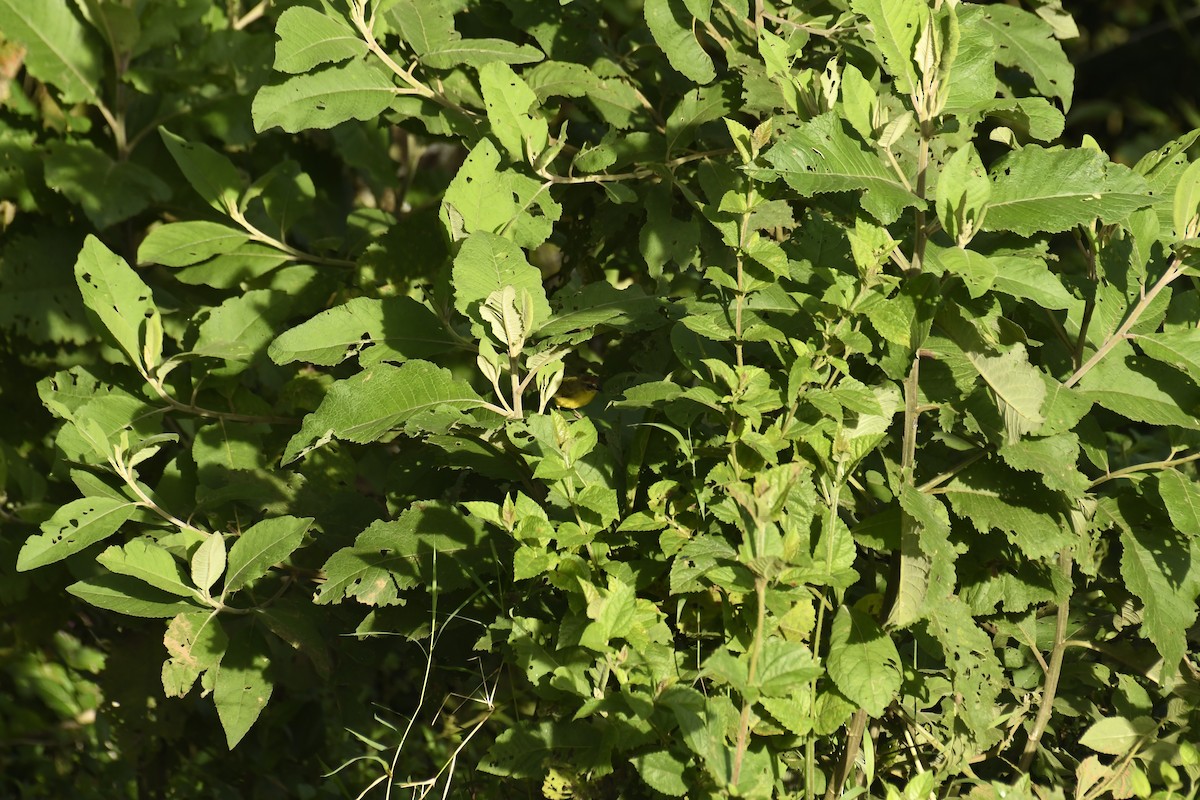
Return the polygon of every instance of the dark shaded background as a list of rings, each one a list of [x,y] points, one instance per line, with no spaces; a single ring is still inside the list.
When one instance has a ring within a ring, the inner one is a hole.
[[[1200,125],[1200,2],[1170,0],[1065,0],[1063,6],[1075,18],[1081,36],[1062,42],[1077,70],[1075,95],[1064,138],[1073,145],[1090,133],[1115,160],[1131,164],[1146,152]]]

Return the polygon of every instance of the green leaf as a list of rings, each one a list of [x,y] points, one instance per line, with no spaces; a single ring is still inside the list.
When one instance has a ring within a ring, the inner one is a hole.
[[[1039,370],[1030,364],[1024,346],[1019,344],[1000,356],[989,356],[973,352],[965,352],[966,357],[972,363],[991,390],[1004,419],[1010,442],[1039,428],[1044,420],[1041,411],[1047,392],[1047,387]]]
[[[318,612],[307,599],[303,601],[294,601],[282,599],[267,607],[259,609],[258,617],[270,631],[307,657],[312,663],[319,675],[327,678],[333,668],[325,641],[316,624],[319,620]]]
[[[399,362],[409,359],[426,357],[448,351],[458,345],[434,313],[420,303],[407,296],[378,298],[353,298],[281,334],[270,344],[269,355],[278,365],[299,361],[328,366],[332,366],[354,355],[358,355],[360,365],[369,366],[385,360]]]
[[[30,2],[26,0],[0,0],[0,30],[6,40],[21,42],[25,47],[24,65],[32,76],[56,87],[63,102],[69,104],[84,102],[98,105],[105,72],[103,49],[92,33],[72,12],[70,4],[59,2]]]
[[[452,278],[455,291],[455,308],[465,316],[476,320],[480,319],[479,307],[492,293],[501,291],[507,286],[514,287],[519,292],[528,291],[533,301],[532,319],[524,321],[528,330],[535,330],[552,315],[542,284],[540,271],[528,262],[523,251],[514,243],[497,235],[481,232],[473,235],[464,243],[454,261]]]
[[[60,227],[50,227],[31,235],[21,235],[11,229],[4,234],[5,243],[0,256],[0,330],[38,344],[67,343],[82,344],[94,340],[93,327],[87,317],[72,271],[72,264],[82,245],[83,231],[77,231],[73,234]]]
[[[520,64],[537,63],[545,58],[542,52],[532,45],[514,43],[504,39],[484,38],[476,39],[458,39],[442,45],[423,54],[420,59],[425,66],[435,69],[449,69],[461,65],[479,68],[491,63]]]
[[[836,114],[829,113],[815,117],[782,137],[765,155],[777,174],[785,179],[789,185],[804,197],[831,192],[863,191],[863,207],[884,225],[894,222],[905,207],[922,207],[922,201],[906,188],[879,156],[868,150],[852,135],[843,121]]]
[[[693,31],[694,19],[683,0],[646,0],[644,7],[644,17],[654,39],[663,51],[672,67],[691,81],[703,85],[715,79],[716,73],[713,61],[697,40]]]
[[[1146,356],[1186,372],[1196,382],[1200,382],[1200,329],[1188,328],[1159,333],[1137,335],[1134,339],[1135,344]]]
[[[204,285],[220,289],[229,289],[257,279],[294,259],[291,256],[267,245],[254,242],[249,242],[226,254],[220,254],[205,262],[180,269],[175,275],[176,280],[186,285]],[[295,266],[292,274],[303,274],[302,270],[312,270],[304,266]]]
[[[1200,540],[1168,529],[1150,531],[1123,525],[1121,532],[1122,547],[1121,572],[1129,589],[1144,604],[1142,632],[1155,646],[1163,659],[1161,680],[1168,681],[1176,675],[1181,661],[1187,649],[1187,632],[1197,619],[1197,597],[1200,593]]]
[[[690,143],[695,137],[697,129],[705,123],[720,119],[730,113],[736,100],[733,84],[722,82],[690,91],[682,97],[669,116],[666,122],[667,154],[669,157]]]
[[[540,327],[538,333],[540,337],[560,336],[584,331],[590,335],[600,326],[629,333],[652,329],[667,323],[660,311],[664,304],[660,298],[647,294],[635,284],[618,290],[605,281],[585,285],[575,292],[562,291],[555,295],[554,302],[561,305],[551,318]]]
[[[1032,144],[1004,157],[993,166],[993,191],[984,225],[985,230],[1010,231],[1026,236],[1039,232],[1062,232],[1078,225],[1086,225],[1098,217],[1109,223],[1120,222],[1133,212],[1153,203],[1145,179],[1123,166],[1112,163],[1101,153],[1090,149],[1045,149]]]
[[[356,32],[341,20],[312,9],[298,6],[287,9],[279,18],[275,31],[280,40],[276,45],[274,67],[277,71],[294,74],[307,72],[322,64],[339,62],[363,56],[368,50],[367,45]]]
[[[652,276],[656,277],[662,274],[663,267],[670,261],[685,267],[697,256],[700,233],[699,221],[693,216],[680,218],[673,214],[671,193],[667,187],[653,187],[647,194],[644,202],[646,209],[646,221],[640,233],[639,242],[640,249]]]
[[[148,169],[130,161],[117,161],[90,143],[58,140],[47,147],[44,161],[46,184],[80,206],[90,221],[99,229],[104,229],[138,214],[152,204],[166,201],[171,195],[170,187]]]
[[[212,533],[207,535],[205,539],[195,551],[191,558],[191,576],[193,584],[203,592],[207,593],[225,571],[227,560],[226,549],[223,535],[219,533]]]
[[[955,579],[953,563],[957,555],[949,540],[951,526],[948,512],[941,501],[910,486],[905,486],[901,498],[901,520],[899,588],[887,621],[889,626],[904,628],[927,617],[930,595],[938,599],[953,593]]]
[[[895,698],[901,687],[900,659],[892,640],[869,616],[844,604],[838,611],[831,629],[826,667],[838,690],[872,716],[879,717]]]
[[[1026,438],[1006,444],[1000,450],[1000,455],[1008,465],[1018,470],[1037,474],[1049,488],[1063,492],[1073,498],[1082,498],[1089,487],[1090,481],[1076,467],[1079,451],[1078,438],[1069,432],[1046,438]]]
[[[161,225],[152,229],[138,248],[138,261],[142,264],[157,264],[170,267],[182,267],[198,263],[217,255],[231,252],[250,240],[245,232],[222,224],[203,221],[189,221]]]
[[[816,664],[808,647],[797,642],[786,641],[778,638],[771,638],[764,642],[756,678],[757,689],[765,696],[785,697],[794,694],[799,688],[821,676],[824,671]]]
[[[1121,757],[1153,733],[1158,727],[1154,720],[1148,717],[1129,719],[1122,717],[1104,717],[1091,725],[1079,739],[1079,744],[1097,752]]]
[[[467,571],[475,570],[479,556],[492,551],[482,523],[448,507],[431,504],[420,504],[409,507],[396,521],[377,521],[358,535],[353,546],[336,551],[322,568],[326,576],[314,599],[317,604],[326,604],[352,598],[368,605],[385,606],[400,602],[399,592],[421,584],[430,584],[436,579],[442,588],[451,588],[468,580],[460,570],[456,576],[456,561]]]
[[[987,206],[991,196],[992,185],[975,148],[969,144],[958,149],[947,161],[939,176],[936,191],[936,210],[943,227],[952,240],[959,243],[969,240],[978,231],[986,217]]]
[[[560,218],[562,210],[541,182],[513,171],[499,168],[501,157],[494,144],[488,139],[483,139],[473,149],[445,192],[441,213],[443,222],[456,240],[476,232],[488,232],[506,236],[522,247],[535,248],[547,240],[553,231],[553,223]]]
[[[914,59],[916,44],[923,27],[927,5],[919,0],[854,0],[851,5],[852,11],[867,18],[872,26],[865,33],[882,53],[889,74],[894,78],[897,89],[904,94],[912,94],[921,84],[917,74]]]
[[[213,697],[222,726],[226,734],[228,746],[232,749],[243,737],[257,720],[272,694],[273,682],[269,674],[270,664],[266,643],[253,626],[240,627],[229,639],[229,644],[217,668],[214,682]]]
[[[244,531],[229,550],[227,571],[224,586],[225,592],[232,592],[241,588],[251,581],[265,574],[270,567],[285,560],[300,544],[304,534],[313,523],[313,518],[301,518],[284,516],[264,520]]]
[[[80,463],[107,465],[115,446],[120,445],[122,436],[134,443],[162,433],[162,412],[122,392],[115,392],[111,394],[101,394],[73,409],[69,415],[74,423],[60,429],[56,443],[67,459]]]
[[[393,24],[403,40],[408,44],[417,55],[423,55],[462,38],[455,29],[452,11],[444,0],[397,0],[386,12],[387,19]]]
[[[16,566],[18,571],[27,571],[59,561],[111,536],[137,511],[138,505],[134,501],[94,496],[75,500],[59,508],[51,518],[41,525],[42,533],[26,540],[19,553]]]
[[[1073,88],[1074,69],[1054,35],[1051,27],[1036,16],[1018,7],[992,4],[985,6],[964,6],[961,17],[976,20],[990,34],[997,47],[996,58],[999,63],[1019,69],[1031,77],[1039,93],[1048,97],[1055,97],[1061,100],[1065,111],[1069,110]]]
[[[546,120],[539,116],[531,116],[530,109],[536,107],[538,98],[525,82],[506,64],[492,61],[479,70],[480,84],[488,119],[491,124],[493,134],[507,151],[512,161],[518,163],[534,160],[548,145],[548,126]]]
[[[640,632],[644,637],[644,631],[637,631],[632,623],[636,616],[638,602],[633,587],[611,575],[605,588],[597,587],[581,578],[580,582],[583,596],[587,603],[586,613],[590,621],[580,635],[579,644],[601,653],[607,650],[612,639],[623,638],[636,646],[636,637]]]
[[[535,93],[538,102],[543,103],[551,97],[582,97],[597,89],[601,83],[601,79],[585,65],[573,62],[545,61],[526,71],[521,76],[530,89]]]
[[[1180,531],[1191,537],[1200,538],[1200,487],[1195,479],[1177,470],[1165,470],[1157,474],[1157,489],[1173,524]]]
[[[192,353],[232,361],[249,362],[267,347],[279,326],[292,312],[290,297],[286,293],[257,288],[229,298],[219,306],[210,310],[198,326],[196,339]]]
[[[1068,309],[1079,303],[1064,287],[1059,278],[1048,269],[1045,262],[1040,259],[1017,256],[994,256],[988,259],[996,270],[994,288],[998,291],[1017,298],[1031,300],[1038,305],[1050,309]]]
[[[1031,97],[997,101],[988,105],[986,111],[988,115],[1021,134],[1043,142],[1053,142],[1062,135],[1065,125],[1065,119],[1061,111],[1043,98]]]
[[[1134,355],[1127,344],[1115,348],[1080,380],[1075,391],[1100,406],[1133,420],[1159,425],[1176,425],[1190,429],[1200,429],[1200,388],[1181,373],[1156,361]]]
[[[261,132],[278,126],[290,134],[309,129],[328,129],[352,119],[369,120],[379,117],[391,104],[397,95],[392,79],[380,69],[361,61],[353,61],[343,65],[331,67],[319,72],[301,74],[277,85],[263,86],[255,96],[252,107],[255,130]]]
[[[134,9],[120,5],[116,0],[85,0],[77,5],[81,13],[102,35],[115,54],[122,56],[130,54],[136,46],[141,35],[138,14]]]
[[[971,297],[975,299],[987,293],[996,281],[999,267],[995,261],[975,251],[961,249],[956,247],[946,248],[930,246],[926,252],[931,267],[948,272],[961,278]]]
[[[981,534],[993,529],[1002,531],[1031,559],[1045,559],[1055,556],[1072,542],[1066,508],[1061,497],[1021,473],[1013,471],[995,461],[979,462],[958,474],[943,490],[956,516],[969,520]]]
[[[160,590],[183,597],[195,597],[195,590],[190,586],[179,562],[166,550],[147,538],[137,538],[122,546],[115,545],[108,548],[96,559],[99,563],[115,573],[136,578]]]
[[[996,75],[997,43],[974,5],[961,5],[957,10],[960,34],[958,50],[952,66],[945,112],[949,114],[966,115],[978,113],[995,100],[999,86]]]
[[[147,618],[169,618],[186,611],[196,610],[197,606],[180,600],[177,596],[160,591],[133,577],[113,574],[105,574],[80,581],[66,588],[69,593],[99,608],[131,616]]]
[[[638,755],[631,760],[642,778],[654,791],[673,797],[683,797],[690,787],[684,779],[684,772],[687,765],[671,752],[667,750],[660,750]]]
[[[222,213],[226,213],[236,206],[245,184],[243,176],[227,157],[205,144],[187,141],[164,128],[160,128],[159,132],[165,145],[179,168],[191,186],[208,204]]]
[[[410,361],[399,367],[383,364],[371,367],[349,379],[335,382],[316,411],[306,416],[298,433],[289,441],[281,462],[287,464],[335,438],[358,443],[373,442],[390,431],[402,427],[423,412],[431,412],[442,407],[461,409],[477,408],[484,402],[466,382],[454,378],[450,372],[423,361]]]
[[[164,637],[164,645],[170,655],[173,669],[168,671],[164,665],[164,688],[169,696],[184,696],[201,672],[215,667],[220,661],[228,647],[228,638],[214,609],[183,612],[171,620]],[[169,675],[176,678],[168,682]]]

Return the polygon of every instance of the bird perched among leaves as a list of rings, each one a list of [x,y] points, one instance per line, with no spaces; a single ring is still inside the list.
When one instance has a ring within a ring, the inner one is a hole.
[[[575,410],[584,407],[594,399],[599,390],[599,384],[595,377],[588,376],[568,377],[563,380],[553,398],[558,407]]]

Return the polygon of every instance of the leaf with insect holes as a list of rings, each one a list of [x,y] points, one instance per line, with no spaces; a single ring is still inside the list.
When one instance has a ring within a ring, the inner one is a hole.
[[[507,151],[511,161],[519,163],[537,157],[545,148],[548,142],[548,124],[543,117],[529,114],[532,107],[536,107],[537,97],[525,82],[506,64],[493,61],[479,70],[481,90],[492,132]]]
[[[893,223],[907,207],[921,207],[925,204],[906,187],[882,158],[859,141],[845,122],[832,112],[812,118],[784,135],[764,156],[777,175],[803,196],[809,197],[831,192],[862,192],[863,207],[882,224]]]
[[[490,551],[481,523],[450,508],[431,504],[421,504],[407,509],[398,520],[376,522],[361,533],[353,545],[335,552],[323,566],[326,577],[315,598],[317,605],[351,599],[369,605],[384,606],[400,602],[400,592],[437,579],[439,586],[447,588],[462,584],[467,579],[453,568],[456,560],[468,564],[482,552]]]
[[[1200,592],[1200,539],[1167,531],[1142,531],[1139,526],[1128,526],[1121,529],[1122,554],[1121,571],[1129,590],[1144,603],[1142,631],[1163,657],[1162,673],[1164,678],[1175,674],[1187,649],[1187,631],[1195,623],[1197,615],[1196,599]]]
[[[288,443],[281,460],[286,465],[334,438],[360,443],[373,441],[416,420],[423,413],[446,408],[463,411],[482,406],[485,402],[466,381],[454,378],[450,372],[427,362],[413,360],[399,367],[380,363],[348,379],[335,382],[316,411],[305,417],[300,430]]]
[[[245,625],[230,633],[228,645],[217,668],[214,681],[213,698],[229,747],[233,748],[245,735],[257,720],[272,694],[274,682],[270,673],[270,663],[266,642],[255,626]]]
[[[1133,212],[1150,205],[1149,187],[1144,179],[1128,168],[1111,162],[1099,152],[1086,149],[1047,149],[1034,145],[1029,145],[1000,159],[992,168],[993,188],[983,229],[993,231],[1011,231],[1024,236],[1040,232],[1058,232],[1089,223],[1098,217],[1107,223],[1121,222]]]
[[[366,298],[358,297],[320,313],[305,322],[278,335],[270,345],[269,356],[279,365],[300,361],[331,367],[356,354],[361,365],[365,367],[384,361],[401,363],[409,359],[425,358],[449,351],[460,344],[428,307],[409,297]]]
[[[370,63],[356,60],[316,72],[297,75],[280,84],[263,86],[254,97],[252,115],[256,131],[262,132],[278,127],[289,133],[310,129],[328,129],[350,120],[370,120],[378,117],[396,98],[396,87],[386,72]]]
[[[142,365],[144,356],[143,348],[151,326],[156,323],[161,331],[161,320],[150,289],[122,258],[111,251],[97,237],[89,236],[75,264],[75,274],[85,304],[100,320],[134,365]]]
[[[30,570],[59,561],[111,536],[139,509],[138,504],[129,500],[106,497],[86,497],[71,502],[58,509],[52,518],[41,524],[42,534],[27,539],[18,556],[16,566],[19,571]]]
[[[164,644],[172,659],[164,665],[163,676],[164,689],[168,696],[184,696],[200,673],[217,665],[228,647],[228,638],[214,609],[189,611],[177,615],[171,622],[164,637]]]

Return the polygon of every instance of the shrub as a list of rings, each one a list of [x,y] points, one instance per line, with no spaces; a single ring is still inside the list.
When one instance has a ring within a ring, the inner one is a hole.
[[[121,722],[109,702],[94,705],[122,731],[124,757],[157,752],[129,732],[136,721],[216,759],[211,707],[230,746],[263,764],[240,791],[457,791],[488,796],[891,797],[1195,794],[1198,667],[1190,654],[1200,582],[1197,290],[1200,170],[1186,159],[1195,131],[1125,167],[1095,146],[1059,146],[1074,73],[1054,35],[1070,28],[1060,8],[917,0],[572,2],[387,0],[214,6],[200,0],[145,4],[0,1],[0,29],[34,92],[8,81],[4,329],[23,363],[5,385],[28,403],[30,383],[56,424],[25,423],[4,443],[26,523],[13,577],[35,603],[66,583],[102,643],[163,638],[126,656],[126,686],[148,718]],[[194,763],[162,777],[132,776],[140,792],[235,791],[233,782]],[[556,407],[563,379],[595,375],[599,397],[578,411]],[[349,769],[320,784],[316,756]]]

